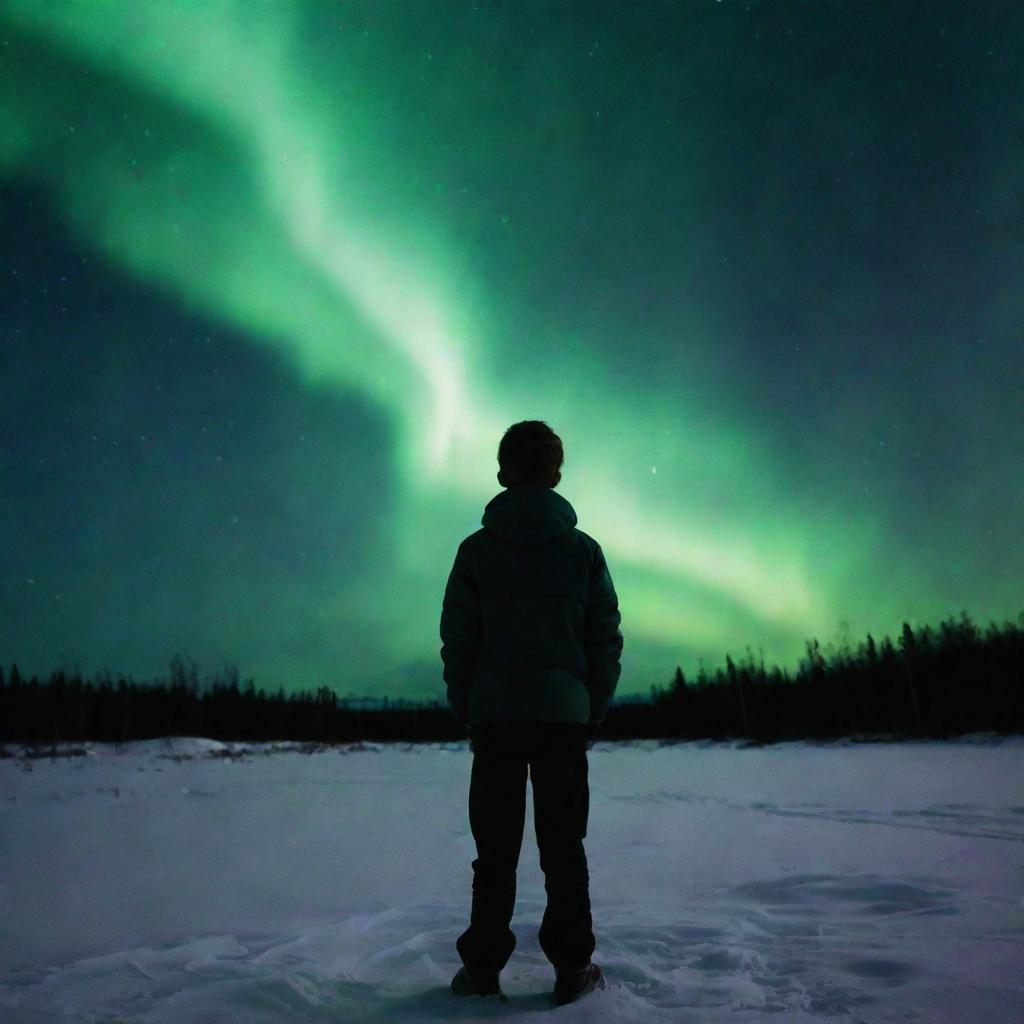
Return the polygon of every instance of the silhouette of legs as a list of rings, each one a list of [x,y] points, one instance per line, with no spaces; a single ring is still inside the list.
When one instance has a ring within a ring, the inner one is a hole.
[[[524,829],[527,761],[521,754],[474,748],[469,799],[469,819],[478,854],[472,865],[474,871],[471,922],[469,928],[457,939],[457,949],[466,967],[473,973],[501,972],[517,942],[510,926],[515,904],[516,874]]]
[[[510,926],[515,903],[517,869],[524,829],[527,773],[532,779],[536,835],[548,900],[538,939],[546,956],[557,969],[575,969],[587,964],[595,947],[589,896],[589,874],[583,843],[587,828],[589,797],[585,726],[572,723],[513,722],[480,724],[472,728],[473,763],[469,799],[470,824],[479,855],[473,862],[473,897],[470,927],[457,939],[457,950],[470,972],[501,972],[517,943]]]
[[[539,934],[541,948],[556,970],[575,970],[587,965],[595,948],[589,892],[589,872],[583,841],[586,835],[589,810],[588,767],[584,733],[581,746],[571,743],[531,760],[531,778],[533,789],[535,829],[547,895],[547,904]]]

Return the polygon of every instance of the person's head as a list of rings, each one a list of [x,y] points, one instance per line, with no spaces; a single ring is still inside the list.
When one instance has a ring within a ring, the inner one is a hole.
[[[564,458],[562,442],[558,435],[542,420],[525,420],[514,424],[507,429],[500,442],[498,452],[499,471],[497,475],[498,482],[504,487],[527,485],[536,485],[554,488],[561,479],[560,469]]]

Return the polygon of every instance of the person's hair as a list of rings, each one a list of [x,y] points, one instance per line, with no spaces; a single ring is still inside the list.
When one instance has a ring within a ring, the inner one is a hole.
[[[525,420],[514,424],[507,429],[500,442],[498,452],[498,461],[506,486],[518,484],[533,484],[554,487],[560,478],[560,471],[564,458],[563,446],[560,437],[542,420]]]

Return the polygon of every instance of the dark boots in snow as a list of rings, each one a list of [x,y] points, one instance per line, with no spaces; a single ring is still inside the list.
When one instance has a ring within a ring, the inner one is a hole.
[[[560,1006],[574,1001],[596,988],[605,989],[605,980],[603,972],[598,965],[591,963],[577,971],[557,971],[553,995],[555,1003]]]
[[[487,996],[494,995],[503,1001],[507,1001],[507,997],[500,987],[498,974],[477,975],[469,972],[464,965],[451,980],[451,991],[458,996],[467,996],[472,995]]]

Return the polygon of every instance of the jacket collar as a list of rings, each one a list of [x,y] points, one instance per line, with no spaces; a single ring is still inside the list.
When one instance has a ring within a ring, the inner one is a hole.
[[[577,524],[577,516],[571,503],[554,489],[544,485],[524,485],[504,489],[487,503],[481,521],[483,526],[505,540],[522,544],[542,543],[569,531]]]

